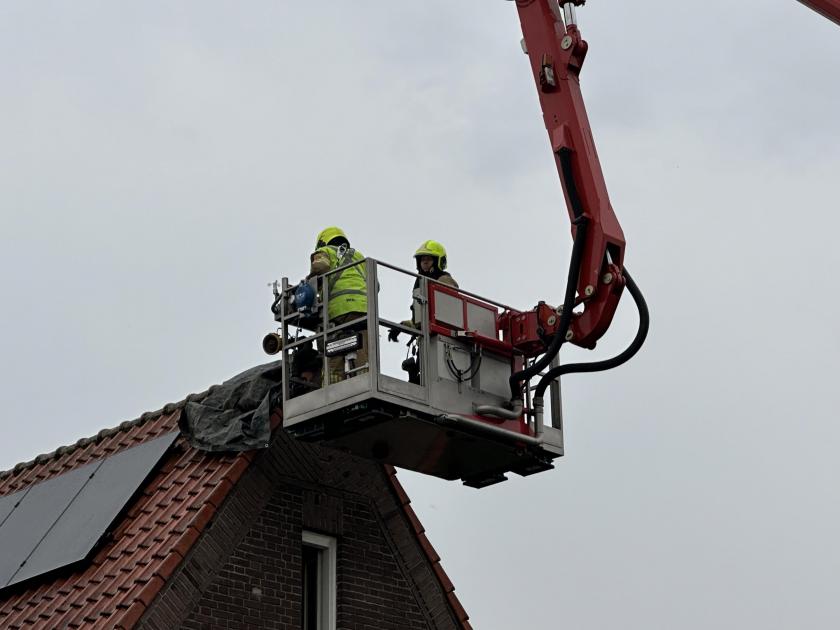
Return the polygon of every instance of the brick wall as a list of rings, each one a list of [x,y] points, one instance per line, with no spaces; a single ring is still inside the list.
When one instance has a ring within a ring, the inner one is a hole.
[[[245,537],[233,551],[225,564],[206,588],[203,595],[182,627],[186,630],[200,630],[220,628],[299,628],[301,613],[300,535],[301,531],[301,492],[279,488]]]
[[[300,627],[301,611],[301,542],[304,496],[312,498],[314,493],[288,483],[276,490],[251,529],[207,588],[202,598],[182,627],[186,630],[207,630],[219,628],[296,629]],[[428,626],[408,582],[402,574],[369,502],[361,499],[328,497],[323,513],[310,507],[308,519],[335,522],[335,507],[339,505],[343,533],[337,537],[337,627],[358,630],[380,630],[387,629],[426,630]],[[336,531],[325,531],[332,536]]]
[[[450,630],[461,627],[447,603],[447,598],[380,465],[331,451],[297,443],[281,435],[273,446],[255,461],[175,574],[142,619],[139,628],[183,628],[187,630],[245,629],[300,629],[301,614],[302,529],[333,536],[337,541],[337,627],[342,630]]]
[[[413,591],[396,562],[392,551],[385,539],[379,523],[369,505],[360,501],[346,501],[344,512],[345,535],[340,538],[338,552],[338,627],[360,630],[377,630],[381,628],[415,630],[425,630],[428,626],[415,599]]]

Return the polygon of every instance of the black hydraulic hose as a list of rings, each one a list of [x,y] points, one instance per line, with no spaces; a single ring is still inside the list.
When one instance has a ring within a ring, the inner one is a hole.
[[[627,287],[636,304],[640,316],[639,327],[635,337],[629,346],[623,351],[614,357],[605,360],[587,363],[575,363],[558,366],[548,371],[540,380],[535,391],[535,400],[543,398],[545,391],[551,382],[565,374],[602,371],[616,367],[626,362],[636,354],[643,344],[648,333],[649,327],[649,313],[647,305],[641,292],[627,271],[625,266],[623,273]]]
[[[566,190],[569,198],[574,221],[583,216],[584,212],[584,208],[577,189],[573,174],[572,161],[571,157],[573,153],[568,149],[561,149],[558,153],[560,159],[560,163],[563,181],[566,186]]]
[[[567,150],[562,150],[558,153],[563,178],[574,218],[573,223],[577,228],[575,234],[563,305],[563,309],[557,333],[553,337],[544,354],[530,366],[511,375],[509,379],[512,400],[521,399],[520,383],[529,380],[548,366],[558,353],[562,345],[566,340],[566,334],[570,324],[575,303],[575,294],[582,264],[582,253],[586,241],[587,221],[581,200],[577,190],[572,170],[571,152]]]
[[[548,366],[559,351],[561,346],[566,340],[566,336],[571,320],[575,303],[576,288],[581,266],[587,221],[585,217],[581,217],[578,221],[577,232],[573,247],[560,323],[557,331],[543,355],[530,366],[511,375],[509,379],[512,400],[521,398],[520,383],[528,380]]]

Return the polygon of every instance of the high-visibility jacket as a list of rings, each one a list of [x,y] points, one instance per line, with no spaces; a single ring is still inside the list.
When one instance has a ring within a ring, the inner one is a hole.
[[[332,319],[348,313],[367,313],[367,282],[365,265],[363,263],[347,268],[340,272],[327,275],[324,280],[327,284],[329,301],[328,306],[328,318]],[[365,256],[351,247],[327,245],[316,250],[312,256],[313,262],[325,258],[329,263],[330,270],[363,260]]]

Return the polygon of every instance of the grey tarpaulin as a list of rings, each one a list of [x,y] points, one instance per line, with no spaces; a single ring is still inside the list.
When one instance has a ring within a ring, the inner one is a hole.
[[[207,451],[242,451],[268,447],[270,438],[270,413],[281,401],[281,384],[282,362],[277,361],[250,369],[211,389],[211,393],[199,402],[187,402],[182,412],[179,424],[181,431],[193,447]]]

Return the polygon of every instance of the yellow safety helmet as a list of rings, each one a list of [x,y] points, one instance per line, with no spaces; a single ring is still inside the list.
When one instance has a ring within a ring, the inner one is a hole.
[[[444,246],[439,242],[432,240],[427,240],[419,246],[414,255],[419,269],[419,260],[421,256],[430,256],[434,258],[436,266],[441,271],[445,271],[447,264],[447,254]]]
[[[322,230],[319,234],[316,241],[316,249],[326,246],[333,240],[337,238],[343,238],[349,245],[349,240],[343,230],[339,227],[331,226],[333,227],[328,227]]]

